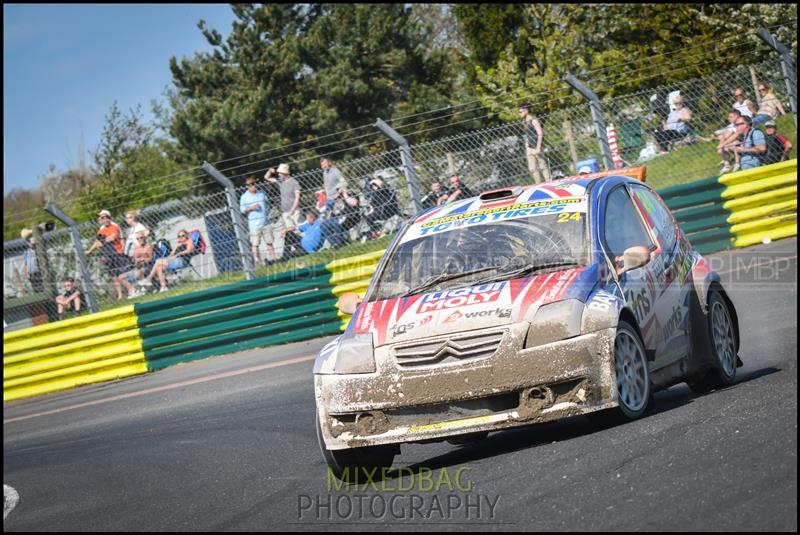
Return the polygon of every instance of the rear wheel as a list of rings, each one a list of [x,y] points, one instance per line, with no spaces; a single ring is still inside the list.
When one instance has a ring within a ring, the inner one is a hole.
[[[713,289],[709,292],[708,303],[708,322],[709,338],[713,360],[713,367],[703,377],[687,382],[691,389],[697,392],[706,392],[712,389],[728,386],[735,381],[737,362],[736,337],[730,312],[727,303],[718,290]]]
[[[636,330],[626,321],[621,319],[618,324],[614,347],[614,363],[617,393],[618,407],[611,409],[587,414],[588,418],[594,422],[603,424],[628,421],[640,418],[646,411],[652,400],[652,390],[649,378],[649,371],[644,346]]]
[[[372,478],[377,481],[380,477],[382,468],[390,468],[393,462],[395,454],[399,452],[399,445],[387,445],[363,447],[338,450],[330,450],[325,447],[318,415],[315,415],[317,437],[321,453],[331,471],[338,479],[343,480],[362,481],[364,476],[362,469],[369,473],[378,468]]]

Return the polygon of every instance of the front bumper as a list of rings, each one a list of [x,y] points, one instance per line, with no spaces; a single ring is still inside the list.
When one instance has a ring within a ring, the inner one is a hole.
[[[369,374],[333,375],[315,374],[315,392],[322,433],[327,449],[333,450],[374,445],[434,440],[467,433],[496,430],[552,420],[616,406],[613,359],[614,327],[533,348],[523,349],[529,323],[521,322],[498,328],[476,330],[473,335],[503,330],[502,339],[492,356],[429,365],[401,366],[395,356],[395,346],[382,346],[375,349],[376,372]]]

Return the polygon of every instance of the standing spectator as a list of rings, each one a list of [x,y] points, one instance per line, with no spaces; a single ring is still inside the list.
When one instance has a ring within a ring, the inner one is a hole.
[[[465,185],[461,182],[459,177],[457,174],[453,174],[450,178],[450,193],[445,202],[452,202],[458,199],[467,199],[476,195]]]
[[[752,118],[756,111],[756,106],[751,100],[747,98],[742,87],[736,87],[734,91],[735,102],[733,104],[733,108],[739,111],[742,116],[747,116]]]
[[[346,182],[342,174],[337,167],[331,165],[329,157],[323,156],[320,160],[320,164],[323,170],[323,183],[327,199],[326,206],[327,211],[331,211],[337,197],[341,194],[341,190],[346,189]]]
[[[282,227],[286,229],[296,228],[299,218],[299,205],[301,192],[301,188],[297,180],[290,176],[289,168],[288,164],[283,163],[278,166],[277,172],[280,177],[279,188],[280,192],[281,218],[280,222]],[[274,177],[275,172],[275,168],[270,168],[265,175],[266,179],[272,182],[277,182]]]
[[[681,139],[690,133],[690,128],[689,124],[692,119],[692,113],[683,103],[682,97],[678,96],[674,101],[675,109],[670,112],[661,129],[654,132],[656,141],[661,151],[660,154],[667,154],[669,147],[669,143]]]
[[[139,221],[140,210],[132,210],[125,213],[126,223],[132,228],[124,245],[123,253],[128,256],[133,257],[133,250],[137,247],[138,243],[137,234],[141,232],[147,237],[149,237],[150,232],[145,225]]]
[[[26,249],[23,254],[24,264],[24,273],[26,277],[30,282],[35,293],[39,293],[44,291],[43,278],[38,266],[38,261],[35,249],[35,241],[33,237],[33,232],[26,228],[21,231],[21,238],[26,241]]]
[[[55,301],[57,305],[57,310],[59,319],[63,319],[64,314],[67,310],[72,311],[76,315],[80,314],[81,308],[81,293],[74,285],[74,279],[69,277],[64,280],[64,292],[56,297]]]
[[[519,114],[523,121],[523,137],[526,149],[526,154],[529,171],[534,180],[537,184],[544,181],[548,181],[550,178],[548,165],[542,153],[543,131],[539,119],[531,114],[529,104],[523,104],[519,109]]]
[[[194,245],[187,231],[183,229],[178,232],[177,239],[177,245],[168,257],[156,260],[150,273],[144,278],[137,283],[143,286],[152,286],[152,280],[155,275],[159,276],[160,288],[159,292],[165,292],[169,290],[166,284],[166,272],[179,270],[188,266],[194,253]]]
[[[445,202],[448,196],[447,192],[443,190],[441,184],[438,179],[434,179],[431,183],[431,191],[426,196],[421,199],[421,203],[424,209],[427,209]]]
[[[267,261],[271,263],[276,259],[273,247],[273,237],[272,228],[268,221],[269,206],[266,194],[262,191],[257,189],[255,178],[251,176],[246,179],[247,190],[240,196],[240,210],[242,214],[247,216],[252,253],[255,265],[261,264],[259,249],[262,239],[266,245]]]
[[[761,160],[763,165],[775,163],[787,160],[792,147],[792,143],[787,138],[782,135],[777,133],[777,125],[774,121],[770,120],[764,123],[765,133],[766,151]]]
[[[757,88],[761,96],[760,106],[756,114],[752,120],[752,125],[757,126],[786,113],[780,102],[770,90],[769,86],[765,84],[759,84]]]
[[[750,117],[743,116],[738,119],[735,124],[743,140],[741,145],[734,147],[733,151],[740,155],[740,166],[742,170],[758,167],[761,163],[761,157],[766,151],[766,142],[764,134],[759,130],[752,127],[752,121]]]
[[[140,296],[144,293],[134,288],[132,284],[142,277],[152,269],[153,259],[153,248],[152,244],[148,243],[147,233],[144,231],[139,231],[136,235],[137,244],[135,248],[132,252],[133,265],[133,269],[123,273],[118,276],[115,281],[118,293],[121,295],[121,291],[120,286],[124,286],[127,291],[128,299]]]
[[[365,218],[370,230],[372,239],[380,238],[383,234],[383,226],[386,221],[395,215],[399,214],[400,210],[395,190],[381,179],[376,178],[370,181],[371,192],[369,197],[370,201],[371,210],[366,214]]]
[[[738,155],[732,150],[734,146],[738,145],[740,141],[735,122],[743,116],[738,109],[734,108],[729,111],[728,116],[729,124],[725,127],[714,132],[715,137],[718,141],[716,152],[722,156],[720,175],[731,171],[731,161],[735,162],[734,172],[739,169]]]
[[[96,250],[100,249],[100,262],[106,266],[107,273],[113,281],[122,273],[129,270],[131,266],[131,261],[129,257],[124,254],[124,248],[122,240],[122,233],[120,227],[111,220],[111,213],[107,210],[101,210],[98,215],[101,226],[92,245],[84,252],[87,256]],[[122,299],[122,293],[120,288],[117,288],[117,299]]]

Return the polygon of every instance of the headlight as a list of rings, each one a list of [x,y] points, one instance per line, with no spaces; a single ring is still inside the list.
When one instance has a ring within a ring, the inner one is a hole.
[[[341,374],[372,373],[376,371],[372,333],[355,334],[345,335],[341,338],[334,366],[334,373]]]
[[[584,308],[584,304],[580,301],[575,299],[568,299],[541,306],[536,313],[528,331],[525,346],[527,348],[539,346],[576,336],[581,333],[581,320]]]

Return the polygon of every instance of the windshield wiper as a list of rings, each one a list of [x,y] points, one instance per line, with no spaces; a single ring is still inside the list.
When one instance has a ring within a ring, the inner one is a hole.
[[[575,267],[579,265],[575,260],[565,261],[545,263],[536,263],[530,262],[516,268],[499,272],[488,277],[475,282],[474,285],[478,285],[500,280],[511,279],[530,274],[544,272],[558,268],[571,267]]]
[[[442,282],[467,276],[491,270],[496,270],[500,266],[489,266],[460,273],[454,273],[444,272],[430,277],[419,285],[409,290],[401,296],[404,297],[409,296],[431,288]]]

